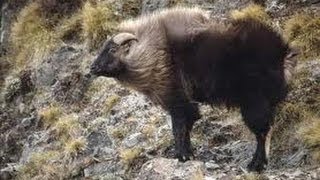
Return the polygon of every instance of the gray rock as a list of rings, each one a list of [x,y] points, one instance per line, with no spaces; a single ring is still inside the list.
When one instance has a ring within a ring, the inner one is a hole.
[[[174,159],[157,158],[152,160],[151,160],[144,164],[141,169],[137,179],[142,180],[147,180],[151,179],[156,180],[161,180],[182,179],[203,179],[204,175],[204,164],[203,162],[195,161],[189,161],[185,163],[181,163]]]
[[[220,166],[213,161],[208,161],[210,162],[206,162],[205,165],[206,169],[211,170],[215,170],[220,168]]]
[[[30,126],[32,122],[33,122],[37,119],[34,117],[27,117],[29,118],[24,118],[21,122],[21,126],[24,128],[26,128]]]
[[[116,163],[111,161],[105,161],[107,162],[103,162],[95,164],[90,166],[85,169],[84,170],[84,176],[88,178],[90,177],[101,176],[113,174],[111,175],[115,176],[117,175],[117,171],[122,168]]]
[[[51,94],[54,99],[59,102],[61,102],[65,104],[72,104],[81,101],[88,87],[89,83],[89,79],[84,76],[81,72],[73,72],[70,74],[68,74],[63,77],[60,77],[52,87],[51,90]]]
[[[89,134],[87,138],[88,144],[88,150],[87,148],[88,153],[96,157],[108,158],[114,156],[115,152],[114,150],[110,148],[112,145],[112,143],[107,134],[108,133],[106,133],[99,131],[94,131]]]
[[[73,70],[78,68],[79,66],[80,56],[82,55],[82,51],[80,49],[76,49],[70,46],[63,46],[43,61],[37,70],[35,75],[36,77],[36,83],[37,87],[49,87],[55,83],[59,78],[59,76],[65,76],[65,74],[70,74]]]
[[[123,145],[128,148],[131,148],[137,145],[143,141],[145,139],[143,134],[139,132],[134,134],[133,134],[123,140]]]

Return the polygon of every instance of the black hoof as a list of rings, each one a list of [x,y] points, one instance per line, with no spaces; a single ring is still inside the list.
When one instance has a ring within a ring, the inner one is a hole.
[[[267,166],[267,161],[265,160],[266,161],[262,161],[254,160],[256,161],[251,161],[248,166],[249,167],[247,167],[250,172],[256,172],[260,173],[266,170]]]
[[[194,160],[194,155],[191,153],[184,153],[182,154],[183,153],[176,155],[176,158],[178,158],[179,162],[185,162],[189,160]]]

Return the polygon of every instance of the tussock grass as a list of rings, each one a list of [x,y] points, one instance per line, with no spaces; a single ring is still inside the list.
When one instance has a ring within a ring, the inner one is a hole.
[[[60,152],[56,151],[49,151],[45,152],[41,152],[32,154],[30,160],[23,166],[19,169],[18,178],[19,179],[23,180],[30,179],[49,179],[60,178],[62,177],[58,174],[64,171],[62,171],[61,170],[63,169],[58,169],[58,166],[54,165],[52,161],[58,158]]]
[[[77,12],[70,17],[68,17],[63,19],[56,28],[56,31],[57,35],[61,40],[66,41],[76,40],[77,42],[81,42],[83,41],[82,32],[82,25],[81,12]]]
[[[304,58],[305,59],[315,57],[319,57],[320,55],[320,16],[313,15],[307,14],[297,14],[288,19],[284,24],[284,34],[288,41],[292,43],[294,45],[302,48],[302,54]]]
[[[142,152],[142,148],[132,148],[128,149],[125,149],[120,151],[120,157],[122,161],[125,165],[130,166],[134,161],[134,160],[138,158]]]
[[[114,14],[114,11],[111,5],[107,3],[100,1],[99,1],[95,3],[88,1],[84,4],[84,5],[81,11],[81,17],[83,22],[82,24],[83,32],[83,36],[87,41],[88,45],[91,50],[96,49],[102,44],[109,34],[111,34],[115,29],[115,27],[117,24],[118,17]]]
[[[52,26],[56,25],[62,18],[68,17],[79,9],[80,9],[82,5],[84,0],[36,0],[37,4],[39,4],[40,16],[47,20],[46,21],[47,25]]]
[[[47,127],[51,126],[58,121],[59,117],[63,114],[62,113],[61,107],[53,105],[52,106],[41,109],[38,113],[39,116],[43,123],[45,127]]]
[[[138,16],[140,12],[142,1],[143,0],[123,0],[122,12],[122,16],[123,18],[134,17]]]
[[[320,118],[318,117],[312,117],[311,120],[308,121],[308,124],[304,123],[307,125],[301,127],[300,132],[301,133],[299,133],[304,143],[311,151],[313,155],[314,159],[320,162]]]
[[[66,142],[65,147],[65,153],[70,156],[75,156],[77,155],[86,149],[87,145],[87,141],[86,138],[82,137],[78,137],[80,138],[72,138],[68,141]]]
[[[115,129],[111,130],[111,136],[114,138],[121,140],[123,139],[128,135],[129,131],[127,128],[123,127],[119,127],[117,128],[113,128]]]
[[[120,100],[120,96],[116,95],[112,95],[106,99],[104,103],[104,106],[102,111],[104,115],[105,115],[109,114],[111,110]]]
[[[142,133],[147,137],[149,138],[153,137],[154,133],[157,131],[155,126],[153,125],[147,125],[143,127],[141,131],[141,133]]]
[[[61,139],[59,140],[68,141],[66,140],[70,137],[70,133],[76,131],[81,128],[81,126],[78,121],[78,116],[74,115],[76,114],[73,114],[69,115],[65,115],[59,118],[59,119],[55,124],[53,128],[56,132],[56,135]]]
[[[11,31],[11,35],[10,40],[12,47],[12,54],[14,61],[13,65],[18,69],[24,69],[29,63],[38,61],[46,55],[57,45],[58,41],[53,30],[48,28],[46,25],[46,21],[41,17],[40,12],[40,5],[34,2],[30,4],[23,8],[17,18],[17,21],[13,25]]]
[[[250,5],[240,10],[235,10],[230,12],[230,14],[231,18],[235,20],[248,19],[254,19],[267,24],[270,24],[270,17],[262,6],[255,4],[250,4]]]

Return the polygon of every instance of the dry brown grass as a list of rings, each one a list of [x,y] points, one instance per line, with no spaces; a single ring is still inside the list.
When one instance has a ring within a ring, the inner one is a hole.
[[[38,114],[43,123],[45,127],[48,127],[52,125],[57,122],[59,118],[62,114],[62,112],[61,107],[53,105],[42,109],[38,112]]]
[[[77,12],[70,17],[69,17],[62,19],[56,28],[57,37],[64,41],[71,41],[73,40],[79,43],[81,43],[83,42],[82,31],[82,25],[81,12]]]
[[[302,54],[305,59],[311,58],[314,57],[319,57],[320,55],[320,16],[316,15],[306,14],[296,14],[286,21],[284,27],[284,34],[285,36],[288,40],[290,42],[294,45],[302,48]]]
[[[59,118],[57,122],[55,124],[53,128],[56,132],[57,137],[61,140],[59,141],[67,141],[70,137],[73,134],[71,133],[76,134],[78,133],[73,133],[82,128],[78,121],[78,116],[74,115],[76,114],[71,114],[69,115],[65,115]]]
[[[40,11],[38,3],[32,3],[23,8],[18,16],[17,21],[12,25],[10,41],[12,46],[12,53],[13,64],[16,69],[23,69],[30,63],[36,63],[51,52],[52,49],[57,45],[59,41],[56,37],[54,31],[46,26],[46,21],[40,15]]]
[[[270,24],[270,17],[262,6],[256,4],[252,4],[240,10],[237,10],[231,11],[230,15],[232,19],[238,20],[243,19],[248,19],[248,18],[257,20],[264,23],[269,24]]]
[[[59,156],[59,152],[57,151],[48,151],[46,152],[41,152],[32,154],[30,160],[23,166],[19,169],[18,174],[18,179],[24,180],[31,179],[55,179],[63,178],[62,176],[62,172],[64,172],[63,168],[60,166],[55,165],[52,161],[58,158]]]
[[[75,156],[82,152],[86,149],[87,145],[87,141],[86,138],[82,137],[77,137],[79,138],[72,138],[68,141],[65,144],[65,148],[64,152],[69,156]]]
[[[122,161],[125,165],[130,166],[134,160],[138,158],[142,152],[142,148],[137,148],[138,147],[134,148],[126,149],[120,151],[119,154],[120,152],[120,157]]]
[[[300,131],[300,135],[302,140],[307,147],[308,148],[310,149],[315,160],[318,160],[316,161],[320,162],[320,118],[313,116],[315,117],[311,117],[310,120],[305,122],[304,125],[305,126],[301,126]]]
[[[84,5],[81,11],[81,18],[83,22],[82,24],[83,32],[83,36],[87,41],[88,45],[91,50],[96,49],[102,45],[102,44],[109,34],[110,34],[115,30],[115,26],[117,25],[118,18],[114,13],[114,11],[111,5],[107,3],[100,1],[93,3],[89,1],[84,4]]]
[[[126,18],[135,17],[139,15],[142,4],[142,0],[123,0],[122,13],[121,17]]]
[[[112,95],[110,96],[105,100],[104,105],[102,110],[103,114],[104,115],[108,115],[113,107],[120,101],[120,96],[116,95]]]

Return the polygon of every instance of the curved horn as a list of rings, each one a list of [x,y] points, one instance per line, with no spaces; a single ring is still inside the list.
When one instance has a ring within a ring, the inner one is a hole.
[[[137,40],[136,36],[130,33],[121,33],[116,35],[112,38],[114,42],[115,43],[119,45],[121,45],[131,40]]]

